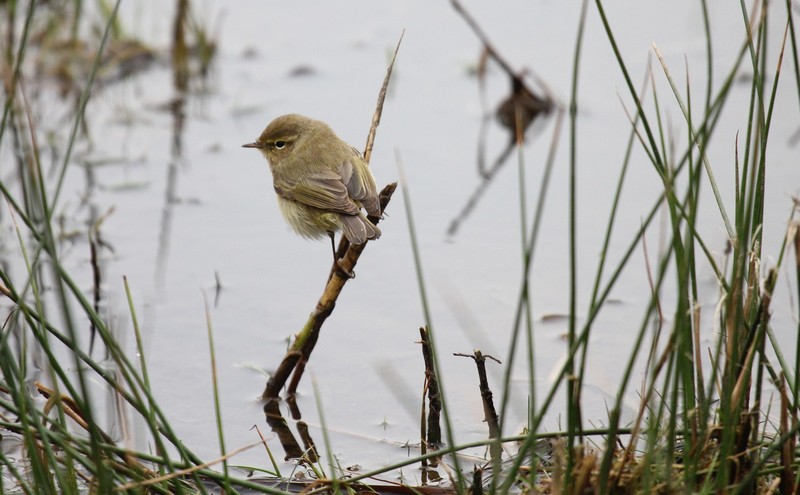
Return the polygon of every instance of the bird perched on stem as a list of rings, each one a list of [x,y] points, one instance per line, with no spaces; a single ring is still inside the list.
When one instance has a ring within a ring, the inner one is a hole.
[[[289,114],[277,118],[269,124],[255,142],[244,144],[243,147],[259,149],[268,161],[272,172],[274,189],[277,195],[279,207],[285,219],[295,232],[304,237],[314,239],[330,236],[335,262],[338,266],[334,242],[334,233],[340,231],[352,244],[360,244],[379,237],[382,232],[365,215],[362,208],[369,214],[378,217],[381,213],[375,180],[360,152],[339,138],[324,122],[296,114]]]

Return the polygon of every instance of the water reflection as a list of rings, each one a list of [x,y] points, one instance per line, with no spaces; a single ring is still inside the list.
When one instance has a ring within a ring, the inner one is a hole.
[[[531,70],[515,71],[502,54],[497,50],[476,21],[457,0],[453,0],[452,4],[483,44],[483,48],[476,73],[478,80],[482,115],[479,132],[477,157],[478,171],[481,181],[467,200],[457,216],[451,222],[447,232],[448,236],[454,236],[476,206],[495,176],[506,162],[514,148],[524,146],[526,133],[533,122],[548,116],[556,105],[554,98],[548,94],[541,95],[531,89],[525,79]],[[488,62],[494,62],[500,67],[510,82],[511,91],[501,102],[493,113],[488,107],[486,91],[486,79]],[[491,167],[486,166],[486,147],[488,126],[494,117],[510,134],[506,145],[493,161]]]
[[[263,407],[268,425],[277,436],[285,453],[285,460],[299,460],[303,463],[310,465],[319,461],[319,457],[314,440],[310,434],[308,424],[302,420],[300,411],[294,396],[287,398],[286,403],[298,434],[303,444],[302,448],[292,432],[288,422],[280,411],[280,399],[267,399]]]
[[[174,205],[177,201],[176,194],[178,182],[178,173],[183,154],[183,135],[186,117],[185,110],[189,80],[188,53],[186,42],[185,30],[188,12],[188,0],[179,0],[173,24],[173,37],[172,54],[173,86],[174,96],[168,107],[173,118],[170,160],[167,169],[166,185],[158,238],[158,248],[155,278],[158,286],[163,287],[169,253],[170,239]]]

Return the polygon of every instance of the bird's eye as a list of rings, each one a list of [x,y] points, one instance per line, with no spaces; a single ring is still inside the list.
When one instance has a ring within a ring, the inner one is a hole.
[[[279,141],[275,141],[274,145],[276,149],[280,149],[278,150],[285,148],[286,144],[286,142],[282,140],[277,140]]]

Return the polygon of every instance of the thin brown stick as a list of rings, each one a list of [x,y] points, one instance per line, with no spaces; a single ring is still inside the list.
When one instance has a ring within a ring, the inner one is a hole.
[[[425,372],[427,387],[427,394],[429,405],[427,421],[427,431],[425,437],[425,443],[434,449],[439,448],[442,444],[440,418],[442,406],[439,391],[438,380],[436,374],[430,342],[430,337],[428,327],[422,327],[419,329],[421,340],[422,350],[425,366]]]
[[[364,160],[369,163],[373,147],[378,125],[379,125],[386,96],[393,69],[405,31],[403,30],[397,44],[385,76],[383,83],[381,87],[373,116],[371,125],[364,151]]]
[[[316,343],[323,323],[332,312],[339,295],[349,278],[337,269],[328,279],[325,289],[313,312],[304,326],[298,334],[277,369],[270,377],[262,396],[265,400],[277,398],[293,370],[294,374],[288,392],[290,394],[294,393],[301,378],[307,361]],[[352,273],[357,261],[368,243],[356,245],[350,245],[340,260],[341,268]],[[397,183],[391,183],[385,187],[380,194],[381,212],[386,208],[396,188]],[[373,217],[368,218],[374,223],[378,223],[381,218]]]
[[[472,358],[476,363],[479,379],[479,387],[482,400],[485,418],[483,419],[487,422],[489,429],[489,438],[500,438],[499,419],[493,401],[493,394],[489,386],[486,371],[485,362],[487,358],[501,364],[499,360],[490,355],[483,354],[481,350],[475,350],[472,354],[454,353],[455,356]]]

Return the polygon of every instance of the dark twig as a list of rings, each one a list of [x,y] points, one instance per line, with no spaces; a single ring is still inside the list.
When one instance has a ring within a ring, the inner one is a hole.
[[[293,370],[295,372],[288,390],[289,395],[294,393],[301,378],[307,361],[317,341],[321,327],[334,308],[337,299],[345,284],[350,278],[337,270],[334,275],[329,278],[322,296],[318,302],[315,309],[302,329],[298,334],[277,369],[270,377],[262,395],[263,399],[277,398]],[[358,259],[368,243],[356,245],[350,245],[340,260],[341,267],[345,270],[352,272]],[[380,194],[381,211],[384,211],[396,188],[396,183],[392,183],[383,188]],[[373,217],[368,218],[374,223],[378,223],[381,218]]]
[[[426,387],[429,405],[427,424],[427,431],[425,441],[427,445],[434,448],[442,446],[440,418],[442,405],[439,393],[439,389],[430,343],[429,332],[426,327],[420,327],[421,346],[425,365],[425,373]]]
[[[493,401],[493,395],[488,383],[486,372],[485,362],[487,358],[501,364],[499,360],[489,355],[485,355],[479,350],[474,350],[473,355],[458,353],[453,353],[456,356],[472,358],[476,363],[479,379],[479,388],[481,396],[485,420],[488,426],[490,439],[498,439],[490,445],[490,454],[495,471],[499,472],[502,453],[502,447],[499,440],[501,436],[501,430],[499,424],[499,419]]]
[[[493,401],[493,394],[489,386],[486,371],[485,362],[487,358],[496,362],[502,364],[500,361],[490,355],[485,355],[479,350],[475,350],[473,354],[454,353],[455,356],[472,358],[475,362],[477,367],[479,379],[479,384],[485,417],[487,423],[489,428],[489,438],[500,438],[500,430],[498,422],[498,416]]]
[[[483,487],[483,470],[477,466],[474,466],[473,470],[473,474],[472,485],[470,491],[471,495],[483,495],[484,492]]]

